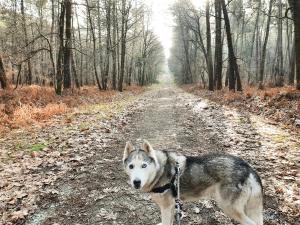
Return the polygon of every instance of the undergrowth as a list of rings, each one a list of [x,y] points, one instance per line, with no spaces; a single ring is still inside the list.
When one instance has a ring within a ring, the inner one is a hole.
[[[181,87],[187,91],[211,100],[218,102],[222,104],[231,106],[260,115],[263,115],[268,118],[276,122],[279,122],[292,128],[300,128],[300,91],[295,89],[296,88],[292,86],[276,87],[265,87],[262,90],[252,86],[244,86],[244,90],[241,92],[233,92],[228,90],[228,88],[224,88],[221,90],[217,90],[213,92],[205,89],[198,85],[185,85]]]
[[[62,96],[56,95],[53,87],[43,87],[35,85],[21,87],[15,90],[12,87],[6,90],[0,90],[0,133],[6,132],[12,129],[29,126],[36,123],[41,124],[54,116],[64,114],[71,111],[76,107],[96,104],[100,102],[112,102],[116,98],[123,94],[114,90],[100,91],[95,86],[84,86],[79,90],[75,89],[71,90],[66,94]],[[137,94],[142,92],[143,88],[136,86],[130,86],[125,89],[124,93],[128,93]]]

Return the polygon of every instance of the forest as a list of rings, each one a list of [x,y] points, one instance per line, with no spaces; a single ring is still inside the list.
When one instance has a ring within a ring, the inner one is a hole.
[[[149,27],[150,11],[145,4],[135,1],[124,0],[120,1],[111,0],[103,1],[84,0],[80,1],[39,0],[35,1],[16,0],[1,2],[1,38],[1,71],[0,75],[1,87],[5,88],[12,83],[16,88],[20,85],[43,85],[52,86],[58,95],[62,95],[62,90],[67,90],[73,88],[79,88],[85,85],[96,85],[101,90],[112,89],[122,91],[124,84],[136,83],[141,86],[155,82],[164,60],[162,47],[156,36]]]
[[[297,225],[300,218],[300,0],[0,0],[0,225],[93,225],[98,224],[127,225],[171,225],[175,224],[232,225]]]
[[[199,82],[210,90],[219,89],[225,86],[232,90],[242,91],[244,85],[254,85],[261,89],[265,86],[281,87],[285,85],[293,85],[300,90],[300,74],[299,70],[300,58],[300,36],[299,1],[295,0],[283,1],[270,0],[266,1],[259,0],[255,1],[234,1],[227,3],[223,0],[216,0],[212,2],[207,1],[204,9],[198,9],[188,0],[177,2],[173,9],[176,25],[174,31],[174,43],[171,56],[169,60],[170,69],[180,83],[190,83]]]
[[[58,94],[73,87],[79,88],[84,85],[96,85],[100,90],[115,89],[122,91],[124,82],[127,86],[133,83],[142,85],[154,83],[164,63],[163,48],[150,26],[150,9],[144,3],[129,1],[49,1],[45,0],[29,1],[16,1],[1,2],[1,71],[0,75],[1,87],[6,88],[10,83],[16,86],[36,84],[53,86]],[[243,85],[257,85],[261,90],[265,85],[280,87],[284,85],[295,85],[299,90],[300,76],[299,68],[300,42],[299,2],[295,0],[269,1],[235,1],[227,5],[222,1],[211,2],[207,1],[205,7],[197,9],[190,0],[177,1],[172,7],[172,13],[175,18],[173,48],[167,64],[179,83],[194,83],[199,82],[210,90],[219,89],[226,85],[231,90],[241,91]]]

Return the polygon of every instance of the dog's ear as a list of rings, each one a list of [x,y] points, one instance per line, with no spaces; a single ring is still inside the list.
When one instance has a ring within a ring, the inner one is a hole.
[[[151,153],[149,152],[153,151],[153,149],[149,142],[146,140],[144,140],[142,148],[143,148],[143,150],[147,153]]]
[[[158,169],[160,166],[160,164],[156,155],[156,152],[147,140],[144,140],[144,142],[142,146],[142,148],[146,153],[146,155],[147,153],[149,157],[153,158],[153,159],[155,162]]]
[[[132,142],[126,142],[126,146],[125,146],[123,158],[123,162],[127,159],[129,154],[133,151],[134,151],[134,146],[130,143]]]

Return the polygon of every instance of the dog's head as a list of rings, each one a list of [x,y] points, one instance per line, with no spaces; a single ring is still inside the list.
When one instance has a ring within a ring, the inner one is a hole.
[[[125,168],[126,173],[129,175],[130,183],[135,189],[139,189],[143,190],[147,189],[148,185],[155,179],[159,166],[155,152],[151,145],[145,140],[141,148],[136,148],[129,142],[127,142],[125,147],[123,159],[123,164]]]

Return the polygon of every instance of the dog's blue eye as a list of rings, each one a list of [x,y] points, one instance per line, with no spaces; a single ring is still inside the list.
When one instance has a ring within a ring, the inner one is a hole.
[[[146,168],[147,166],[147,164],[142,164],[142,168]]]
[[[129,169],[133,169],[135,167],[132,165],[133,164],[129,165]]]

